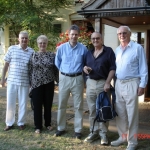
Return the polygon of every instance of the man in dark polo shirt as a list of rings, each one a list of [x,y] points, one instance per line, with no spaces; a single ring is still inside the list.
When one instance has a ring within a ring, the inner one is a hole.
[[[88,78],[86,82],[86,97],[89,109],[89,113],[90,131],[91,132],[88,137],[83,141],[88,142],[92,142],[97,139],[101,137],[101,144],[104,145],[108,144],[107,134],[108,126],[108,122],[106,123],[100,123],[96,122],[94,127],[94,131],[92,134],[93,121],[96,115],[96,98],[98,97],[99,93],[103,91],[108,92],[110,88],[110,83],[112,79],[114,76],[116,68],[115,61],[115,55],[112,49],[112,48],[104,46],[103,43],[101,34],[97,32],[94,32],[91,36],[91,40],[94,47],[94,49],[93,50],[89,50],[87,54],[86,59],[85,65],[83,69],[84,71],[88,76]]]

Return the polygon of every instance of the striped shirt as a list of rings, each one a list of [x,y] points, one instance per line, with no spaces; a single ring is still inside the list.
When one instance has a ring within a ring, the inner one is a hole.
[[[20,45],[14,45],[9,47],[7,52],[4,58],[5,61],[9,63],[9,69],[8,74],[7,83],[24,86],[29,86],[29,71],[28,69],[29,61],[31,54],[35,51],[32,48],[28,47],[24,50],[22,49]]]

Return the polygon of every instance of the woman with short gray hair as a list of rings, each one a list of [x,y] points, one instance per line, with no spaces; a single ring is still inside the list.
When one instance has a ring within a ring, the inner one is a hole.
[[[44,35],[40,35],[37,39],[37,43],[38,45],[39,51],[34,53],[33,54],[30,59],[29,66],[30,82],[31,86],[32,98],[34,109],[34,119],[35,129],[35,133],[40,133],[42,129],[43,124],[42,123],[42,107],[44,107],[44,113],[45,127],[50,131],[52,130],[51,119],[51,110],[53,101],[54,91],[54,80],[58,82],[58,71],[54,64],[55,54],[52,52],[47,51],[48,38]]]

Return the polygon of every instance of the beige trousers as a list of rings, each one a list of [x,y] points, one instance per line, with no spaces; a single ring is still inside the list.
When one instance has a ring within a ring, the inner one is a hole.
[[[89,118],[90,128],[90,132],[92,131],[94,118],[96,117],[96,99],[101,92],[105,90],[104,89],[105,80],[101,79],[103,80],[96,80],[98,81],[91,79],[87,79],[86,86],[87,86],[86,91],[86,98],[89,110]],[[95,122],[94,131],[95,132],[99,132],[100,136],[102,136],[106,134],[108,130],[108,122],[104,123]]]
[[[60,131],[62,131],[66,129],[66,111],[68,100],[71,92],[72,98],[73,96],[74,106],[75,115],[74,122],[74,128],[75,132],[76,132],[80,133],[82,129],[83,125],[83,94],[84,80],[82,75],[80,75],[76,77],[70,77],[60,74],[59,81],[59,99],[58,106],[57,123],[57,129]]]
[[[138,99],[137,92],[139,85],[139,79],[137,78],[132,78],[134,79],[125,80],[121,80],[117,79],[115,88],[116,94],[116,112],[118,113],[118,117],[116,117],[116,122],[119,135],[119,139],[124,141],[127,140],[128,142],[128,146],[135,146],[139,143],[137,143],[138,123]]]

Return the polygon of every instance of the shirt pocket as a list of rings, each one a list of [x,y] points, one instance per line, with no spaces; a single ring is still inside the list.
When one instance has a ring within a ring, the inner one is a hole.
[[[63,63],[67,64],[72,62],[72,57],[64,56],[62,57]]]
[[[136,55],[133,55],[129,57],[127,63],[127,67],[129,67],[130,71],[132,71],[136,68],[138,67],[138,57],[137,59]]]
[[[83,59],[83,55],[79,54],[76,54],[75,58],[75,62],[80,63],[82,63]]]

